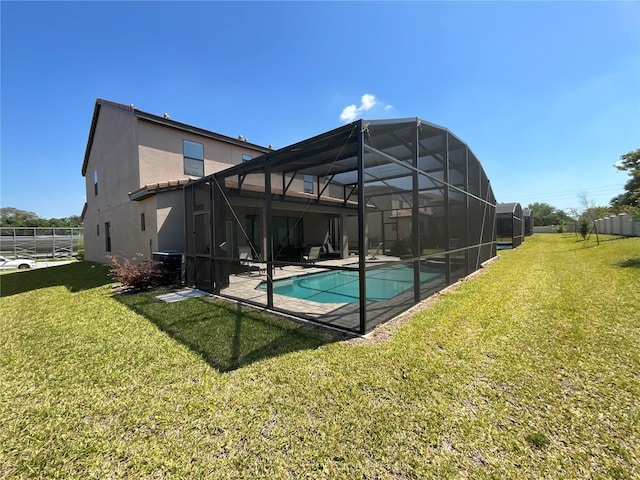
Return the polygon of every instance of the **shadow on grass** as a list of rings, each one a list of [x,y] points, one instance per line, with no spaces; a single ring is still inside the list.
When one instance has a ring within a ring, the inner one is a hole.
[[[614,236],[606,235],[602,234],[599,242],[593,234],[585,240],[579,237],[576,238],[573,243],[579,245],[574,248],[567,249],[571,251],[581,250],[589,248],[594,248],[606,243],[620,241],[629,239],[629,237],[621,236]]]
[[[94,288],[114,282],[108,275],[109,270],[107,266],[90,262],[76,262],[69,264],[23,271],[18,271],[1,275],[0,280],[0,296],[10,296],[34,290],[55,286],[65,286],[69,291],[76,292]]]
[[[159,292],[145,293],[113,296],[117,300],[154,323],[163,331],[198,354],[212,367],[221,372],[229,372],[257,361],[300,350],[314,349],[326,344],[345,339],[343,335],[322,329],[299,324],[292,321],[251,310],[229,302],[201,297],[173,303],[158,302],[155,298]]]
[[[640,268],[640,257],[635,257],[637,258],[631,258],[621,262],[617,264],[619,266],[625,268]]]

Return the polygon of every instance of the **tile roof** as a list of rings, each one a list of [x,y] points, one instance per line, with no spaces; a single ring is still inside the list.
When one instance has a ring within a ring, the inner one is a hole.
[[[142,200],[158,193],[179,189],[183,186],[191,181],[190,179],[186,178],[161,182],[146,185],[134,191],[129,193],[129,199],[136,201]]]

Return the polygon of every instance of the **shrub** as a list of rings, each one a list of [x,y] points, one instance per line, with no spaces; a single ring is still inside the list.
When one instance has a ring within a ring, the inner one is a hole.
[[[116,255],[107,257],[111,262],[110,276],[125,286],[135,291],[142,291],[161,284],[163,273],[158,262],[148,258],[144,258],[142,254],[137,254],[134,258],[130,259],[126,258],[123,259]]]
[[[76,257],[78,261],[84,261],[85,252],[84,249],[79,249],[76,254]]]
[[[579,232],[583,239],[586,239],[588,234],[589,234],[589,226],[586,220],[587,219],[583,219],[580,225],[580,228]]]

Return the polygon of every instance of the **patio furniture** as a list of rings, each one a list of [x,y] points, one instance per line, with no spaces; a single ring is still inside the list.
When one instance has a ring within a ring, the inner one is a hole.
[[[341,258],[341,254],[340,253],[335,251],[332,246],[331,243],[327,242],[323,245],[322,250],[320,256],[323,259],[336,259]]]
[[[251,248],[247,246],[240,246],[238,247],[240,262],[240,266],[246,267],[248,276],[254,271],[258,271],[260,275],[264,270],[266,273],[266,268],[263,264],[262,260],[258,257],[254,258],[251,251]]]
[[[371,260],[376,260],[377,258],[377,256],[380,252],[382,248],[383,244],[382,242],[378,244],[376,251],[373,255],[371,255],[366,259]]]
[[[312,247],[311,247],[308,254],[302,256],[303,260],[304,261],[308,263],[315,264],[315,262],[319,260],[320,252],[322,247],[316,246]]]

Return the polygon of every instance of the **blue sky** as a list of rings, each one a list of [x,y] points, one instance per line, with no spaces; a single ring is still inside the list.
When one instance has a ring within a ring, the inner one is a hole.
[[[468,144],[484,166],[499,202],[546,202],[563,209],[581,207],[577,196],[583,191],[595,204],[604,205],[622,190],[628,176],[612,167],[623,153],[640,148],[640,3],[636,2],[281,2],[1,2],[1,178],[0,205],[30,210],[45,218],[80,214],[86,196],[81,166],[96,97],[134,105],[142,110],[235,137],[241,134],[254,143],[279,148],[339,126],[352,118],[395,118],[416,117],[446,127]]]

